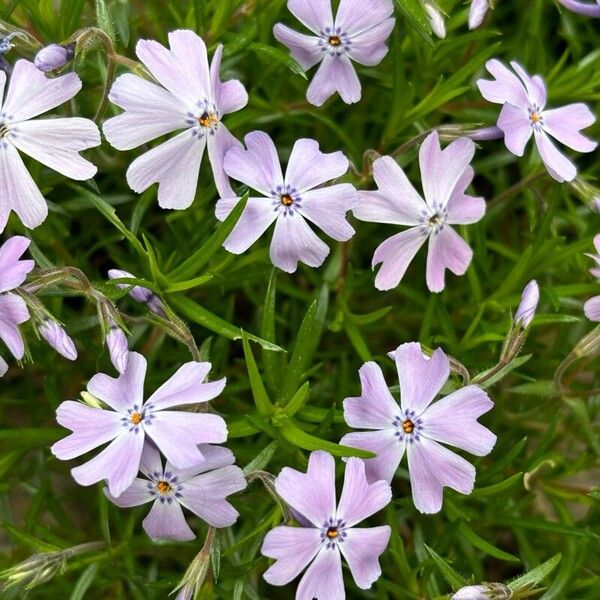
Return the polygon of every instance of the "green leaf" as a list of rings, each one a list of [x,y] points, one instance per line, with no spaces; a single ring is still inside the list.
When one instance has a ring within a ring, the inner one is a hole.
[[[258,455],[243,468],[244,475],[248,475],[250,472],[258,470],[264,470],[274,455],[278,448],[278,441],[272,441],[260,451]]]
[[[415,30],[432,48],[434,44],[431,34],[431,28],[425,12],[422,6],[418,0],[394,0],[398,9],[408,20],[411,25]]]
[[[242,342],[251,389],[255,404],[260,415],[265,418],[268,418],[272,415],[274,407],[270,400],[257,367],[246,333],[243,332]]]
[[[0,522],[1,528],[9,535],[23,545],[28,547],[37,552],[55,552],[61,550],[61,548],[38,539],[14,527],[10,524],[6,522]]]
[[[304,405],[308,398],[310,385],[309,386],[309,382],[305,382],[302,386],[296,393],[282,411],[285,416],[290,417],[294,416]]]
[[[166,293],[170,293],[182,291],[199,287],[209,282],[213,278],[213,274],[206,274],[189,280],[178,282],[173,283],[167,286],[165,290]]]
[[[342,457],[374,458],[375,454],[371,452],[359,449],[333,443],[314,436],[306,432],[299,427],[292,421],[287,421],[284,426],[280,429],[282,437],[287,441],[296,446],[309,451],[322,450],[326,451],[335,456]]]
[[[271,65],[276,64],[280,64],[285,66],[292,72],[308,80],[308,78],[304,70],[287,52],[273,46],[266,44],[258,43],[254,42],[249,45],[248,49],[265,58],[267,63]]]
[[[468,582],[465,578],[452,568],[449,563],[440,556],[431,548],[425,544],[424,545],[426,549],[434,560],[438,568],[448,583],[451,587],[453,591],[456,591],[467,584]]]
[[[69,598],[69,600],[83,600],[87,592],[94,580],[98,571],[98,563],[92,563],[84,570],[77,581]]]
[[[515,474],[503,481],[489,486],[474,489],[470,496],[475,497],[480,497],[493,496],[505,490],[510,488],[518,483],[522,483],[523,479],[523,471]]]
[[[264,339],[272,343],[276,342],[275,312],[276,296],[277,269],[274,266],[270,275],[264,302],[261,335]],[[263,348],[262,361],[266,381],[270,389],[277,389],[278,375],[280,371],[281,355]]]
[[[503,561],[516,562],[522,562],[519,558],[509,553],[497,548],[479,536],[473,531],[463,522],[461,522],[458,527],[458,531],[461,536],[475,547],[488,555]]]
[[[169,279],[175,282],[181,282],[197,274],[211,259],[219,250],[237,223],[246,206],[249,194],[247,191],[223,222],[218,227],[208,240],[180,265],[169,274]]]
[[[562,557],[563,556],[559,553],[537,567],[531,570],[522,576],[515,579],[508,583],[508,587],[514,592],[518,590],[525,590],[533,587],[541,583],[556,567],[559,563]]]
[[[600,456],[600,440],[591,421],[586,402],[580,398],[564,398],[565,403],[570,407],[579,423],[581,431],[591,447],[598,456]]]
[[[512,360],[506,365],[488,379],[478,384],[485,389],[490,387],[505,377],[509,373],[524,364],[531,359],[532,355],[528,354],[521,357],[517,357]],[[492,368],[490,370],[480,373],[472,379],[472,383],[476,384],[488,374],[492,372]]]

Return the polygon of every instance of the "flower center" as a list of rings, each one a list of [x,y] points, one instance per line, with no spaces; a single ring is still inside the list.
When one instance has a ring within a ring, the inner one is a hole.
[[[541,116],[536,112],[532,112],[530,115],[530,119],[534,124],[540,122],[541,120]]]
[[[439,213],[435,213],[430,217],[428,222],[431,227],[434,227],[440,225],[444,222],[442,218]]]
[[[135,411],[133,412],[132,412],[130,416],[130,420],[134,425],[138,425],[143,419],[143,414],[139,412]]]
[[[167,481],[161,480],[157,482],[157,488],[160,494],[168,494],[172,492],[172,487]]]
[[[288,207],[290,206],[295,202],[290,194],[286,193],[286,194],[281,195],[280,201],[282,205]]]
[[[410,419],[407,419],[402,422],[402,427],[405,433],[412,433],[414,429],[415,425],[414,424]]]
[[[337,527],[329,527],[326,532],[326,536],[330,539],[334,539],[338,537],[339,533]]]
[[[204,111],[200,117],[198,118],[198,122],[202,127],[209,128],[217,124],[219,120],[217,115],[212,112]]]
[[[344,542],[347,536],[346,527],[346,523],[340,519],[331,516],[323,525],[321,529],[320,535],[322,542],[327,549],[333,549],[339,544]]]
[[[412,444],[419,441],[423,428],[423,419],[410,409],[402,411],[393,419],[392,424],[395,430],[394,434],[398,440],[398,441]]]
[[[333,35],[328,38],[328,43],[332,46],[340,46],[342,43],[341,37],[337,35]]]

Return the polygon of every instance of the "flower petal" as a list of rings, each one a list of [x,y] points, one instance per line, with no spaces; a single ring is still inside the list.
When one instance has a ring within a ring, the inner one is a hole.
[[[318,45],[321,38],[300,33],[280,23],[276,23],[273,29],[273,35],[278,41],[288,47],[293,58],[301,65],[304,70],[308,70],[316,64],[321,61],[324,55],[321,46]]]
[[[122,508],[125,508],[137,506],[145,504],[156,498],[150,493],[149,486],[150,482],[146,479],[136,478],[128,488],[117,497],[112,496],[108,488],[104,488],[104,493],[107,498],[116,505]]]
[[[390,502],[392,497],[391,488],[388,482],[380,480],[372,483],[368,482],[365,472],[365,463],[359,458],[349,458],[346,464],[343,488],[337,510],[336,517],[345,522],[347,527],[352,527],[382,509]]]
[[[475,145],[473,141],[465,137],[456,139],[443,150],[441,150],[437,131],[433,131],[424,141],[419,152],[419,161],[423,190],[426,202],[433,211],[445,207],[458,182],[473,158],[475,150]]]
[[[348,159],[341,151],[326,153],[320,151],[319,144],[316,140],[303,138],[296,141],[292,149],[288,162],[284,183],[302,193],[341,176],[347,172],[349,165]]]
[[[245,136],[244,141],[247,149],[235,147],[227,152],[224,162],[224,171],[232,178],[243,183],[269,197],[276,186],[283,184],[283,177],[275,146],[271,138],[265,133],[261,131],[253,131]]]
[[[600,295],[592,298],[585,302],[584,307],[584,312],[588,319],[595,322],[600,322]]]
[[[486,68],[495,79],[493,81],[481,79],[477,81],[477,85],[483,97],[490,102],[502,104],[508,103],[525,110],[529,107],[530,102],[525,87],[519,78],[497,59],[493,59],[486,62]]]
[[[6,361],[0,356],[0,378],[4,376],[8,370],[8,365]],[[0,82],[1,84],[1,80],[0,78]]]
[[[61,460],[70,460],[112,440],[124,430],[120,421],[121,416],[113,411],[91,407],[79,402],[69,401],[63,401],[56,410],[56,419],[59,425],[70,429],[73,433],[55,443],[51,448],[52,453]]]
[[[597,143],[580,133],[580,130],[591,126],[596,120],[594,115],[591,111],[588,106],[582,103],[574,103],[556,109],[544,111],[542,128],[548,133],[560,142],[571,148],[580,152],[591,152],[597,147]]]
[[[160,86],[135,75],[131,74],[123,74],[117,78],[111,89],[109,96],[110,101],[125,110],[125,112],[104,122],[103,131],[106,138],[113,147],[119,150],[127,150],[137,147],[161,136],[182,128],[186,127],[186,115],[188,109],[185,103]]]
[[[486,209],[486,204],[484,199],[480,197],[473,197],[465,193],[466,188],[470,185],[474,175],[473,167],[467,167],[461,178],[457,184],[447,204],[447,215],[446,222],[449,224],[471,224],[477,222],[484,216]]]
[[[361,385],[361,397],[347,397],[343,402],[344,412],[344,419],[350,427],[370,429],[384,429],[392,426],[392,422],[400,412],[400,408],[392,396],[388,388],[381,369],[376,362],[367,362],[360,367],[359,374]]]
[[[374,66],[380,63],[387,54],[389,49],[385,43],[393,30],[395,25],[395,18],[389,18],[375,26],[353,37],[351,46],[348,51],[349,57],[354,61],[366,66]]]
[[[322,106],[335,92],[339,93],[343,101],[348,104],[352,104],[358,102],[361,97],[361,85],[355,70],[349,58],[345,55],[333,55],[327,54],[322,61],[307,90],[307,101],[316,106]]]
[[[34,64],[26,60],[22,59],[16,62],[9,84],[3,107],[3,112],[10,116],[13,122],[20,122],[30,119],[62,104],[76,95],[82,86],[82,82],[76,73],[72,72],[58,77],[50,78],[36,68]]]
[[[177,541],[189,541],[195,539],[195,535],[187,523],[180,505],[177,501],[168,502],[162,499],[156,499],[149,513],[143,521],[143,527],[150,538],[154,541],[165,539],[169,539]]]
[[[331,0],[312,0],[308,2],[305,0],[288,0],[287,6],[290,12],[309,29],[318,35],[329,27],[332,27],[334,23],[331,6]]]
[[[24,343],[18,325],[27,321],[30,316],[25,302],[21,297],[9,293],[0,295],[0,339],[2,339],[15,358],[19,360],[24,357]]]
[[[485,392],[476,385],[469,385],[454,392],[429,406],[423,415],[423,429],[422,434],[439,442],[452,445],[478,456],[484,456],[490,453],[497,439],[491,431],[476,421],[483,414],[492,409],[493,403]]]
[[[0,146],[0,231],[4,229],[9,214],[12,209],[27,228],[32,229],[41,224],[45,219],[48,213],[47,204],[38,187],[27,170],[15,147],[10,142],[5,147]]]
[[[346,537],[339,546],[341,552],[347,562],[355,582],[360,589],[370,589],[372,585],[381,575],[381,568],[378,559],[387,547],[391,534],[391,527],[386,525],[372,528],[354,528],[346,530]]]
[[[413,501],[416,507],[420,512],[429,514],[439,512],[442,506],[443,498],[443,487],[449,487],[463,494],[470,494],[473,489],[475,478],[475,468],[468,461],[432,440],[421,436],[419,441],[408,445],[407,450],[409,471],[411,483]]]
[[[211,363],[190,361],[184,364],[163,384],[148,398],[147,406],[152,405],[153,410],[160,410],[172,407],[207,402],[218,396],[224,389],[226,382],[225,378],[216,381],[208,382],[204,381],[212,367]]]
[[[195,137],[192,130],[187,130],[143,154],[132,162],[126,173],[128,185],[139,194],[155,183],[159,183],[158,196],[158,203],[161,208],[184,209],[190,206],[194,199],[197,187],[200,165],[206,143],[206,135],[199,138]]]
[[[239,81],[234,79],[223,82],[220,79],[220,71],[223,46],[221,43],[215,51],[210,67],[210,71],[212,86],[215,102],[219,111],[220,115],[226,114],[238,111],[246,106],[248,102],[248,94],[243,84]]]
[[[520,64],[516,61],[510,61],[511,66],[521,79],[527,92],[530,102],[534,104],[539,108],[543,108],[546,103],[546,90],[542,79],[539,75],[530,76]]]
[[[445,268],[449,270],[456,275],[464,275],[472,259],[473,251],[465,241],[449,226],[445,226],[430,236],[426,270],[426,279],[429,290],[433,292],[439,292],[443,290],[445,285]]]
[[[228,251],[238,255],[244,252],[261,237],[266,230],[277,218],[278,214],[273,208],[271,199],[265,198],[249,198],[245,208],[233,229],[223,244]],[[218,220],[224,220],[238,203],[241,198],[227,198],[218,200],[215,211]]]
[[[354,187],[349,184],[338,184],[305,192],[302,196],[301,205],[298,212],[313,223],[329,236],[338,241],[346,241],[354,235],[355,230],[346,219],[346,213],[356,206],[358,199],[358,195]]]
[[[107,480],[108,488],[112,496],[119,497],[134,481],[138,472],[144,443],[144,435],[138,430],[129,431],[123,429],[121,434],[116,437],[108,446],[92,459],[71,471],[73,477],[77,483],[83,486],[88,486],[103,480]]]
[[[503,131],[505,144],[510,152],[519,157],[523,156],[524,150],[527,143],[531,137],[533,130],[532,124],[527,113],[522,109],[509,104],[504,104],[499,115],[497,126]]]
[[[304,473],[288,467],[283,468],[275,481],[275,487],[277,492],[282,499],[312,523],[316,527],[320,528],[327,520],[335,515],[336,502],[335,487],[335,462],[331,455],[323,451],[315,451],[310,454],[307,471]]]
[[[21,257],[30,245],[30,241],[27,237],[17,235],[9,238],[0,246],[0,293],[9,291],[21,285],[25,280],[27,275],[35,266],[35,261],[31,260],[21,260]]]
[[[230,197],[235,195],[228,177],[224,170],[224,162],[227,152],[233,148],[241,148],[242,144],[236,139],[222,123],[219,123],[215,131],[207,137],[208,155],[212,170],[213,176],[218,193],[222,197]]]
[[[393,15],[394,9],[392,0],[370,0],[367,11],[362,0],[341,0],[338,9],[335,20],[335,26],[340,28],[344,32],[354,37],[355,36],[378,25]]]
[[[373,452],[378,455],[373,458],[365,459],[365,465],[367,480],[373,482],[384,480],[391,482],[399,465],[405,450],[405,441],[399,441],[395,434],[395,430],[391,428],[381,430],[354,432],[347,434],[340,439],[340,444]]]
[[[167,469],[163,468],[163,464],[159,450],[153,442],[147,437],[146,437],[140,463],[140,471],[146,475],[157,477],[162,474]]]
[[[202,413],[195,413],[180,411],[153,411],[151,423],[145,426],[146,432],[152,439],[169,462],[178,469],[185,469],[194,467],[204,462],[204,457],[198,448],[198,444],[226,442],[227,436],[227,428],[224,420],[218,415]]]
[[[336,546],[332,549],[322,548],[308,568],[299,583],[296,594],[296,600],[345,600],[346,596],[344,586],[340,553]]]
[[[575,177],[577,173],[577,168],[565,155],[560,152],[552,142],[544,131],[534,131],[537,148],[543,161],[551,176],[556,180],[560,182],[567,181],[572,181]]]
[[[270,257],[273,264],[285,272],[292,273],[296,271],[298,262],[302,262],[312,267],[319,267],[324,261],[330,251],[328,246],[313,232],[300,213],[292,213],[288,215],[284,214],[277,219],[270,249]]]
[[[264,539],[260,552],[265,556],[276,560],[263,575],[264,579],[270,584],[276,586],[285,585],[297,577],[307,565],[311,562],[318,552],[322,542],[319,529],[312,527],[308,528],[300,527],[278,526],[268,532]]]
[[[214,100],[212,90],[211,79],[209,69],[207,51],[206,45],[201,37],[193,31],[188,29],[181,29],[169,32],[168,38],[171,51],[178,61],[182,71],[187,81],[187,84],[196,101],[204,99]]]
[[[395,288],[401,281],[411,261],[427,239],[427,235],[424,235],[419,227],[412,227],[387,239],[379,245],[375,251],[372,261],[373,268],[379,263],[383,263],[375,279],[375,287],[380,290],[389,290]]]
[[[102,373],[94,375],[88,383],[87,388],[88,392],[108,405],[116,411],[123,413],[129,408],[135,405],[141,408],[143,401],[143,389],[147,365],[146,359],[140,353],[130,352],[126,371],[115,378]]]

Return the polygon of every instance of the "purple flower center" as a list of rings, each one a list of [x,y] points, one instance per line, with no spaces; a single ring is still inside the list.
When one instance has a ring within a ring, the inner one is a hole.
[[[289,185],[277,185],[271,192],[273,210],[286,216],[292,216],[301,206],[301,198],[296,189]]]
[[[15,137],[16,134],[14,129],[11,125],[11,117],[4,112],[0,112],[0,147],[7,148],[7,141],[4,139],[10,137]]]
[[[434,204],[433,207],[428,210],[424,210],[420,218],[421,228],[421,233],[425,236],[432,234],[436,235],[443,230],[448,216],[448,212],[446,208],[438,204]]]
[[[320,536],[327,549],[334,549],[338,543],[342,543],[347,536],[345,528],[346,524],[340,519],[330,517],[324,524],[321,530]]]
[[[217,115],[208,111],[204,111],[200,117],[198,117],[198,122],[202,127],[209,128],[217,124],[219,120]]]
[[[318,44],[322,52],[327,52],[332,56],[337,55],[341,55],[349,51],[352,43],[349,36],[338,27],[333,28],[327,27],[323,33],[322,31],[318,43]]]
[[[186,114],[186,123],[192,131],[192,135],[201,139],[208,134],[213,135],[218,127],[220,122],[220,117],[218,109],[214,102],[211,102],[206,99],[197,102],[195,107]]]
[[[148,404],[142,407],[135,404],[133,406],[127,409],[127,414],[121,417],[121,424],[130,431],[134,431],[136,434],[142,428],[150,425],[153,417],[150,409],[151,405]]]
[[[398,441],[405,441],[409,443],[413,443],[420,440],[421,432],[423,428],[423,420],[413,411],[408,409],[404,411],[401,411],[400,415],[396,416],[392,422],[393,426],[396,430],[394,434],[398,439]]]
[[[542,112],[541,107],[539,107],[535,104],[534,104],[528,108],[529,118],[531,122],[531,126],[538,131],[543,126],[544,120]]]
[[[178,481],[178,477],[168,470],[163,473],[156,471],[148,475],[150,479],[147,484],[147,488],[150,495],[154,497],[164,504],[166,502],[170,505],[174,499],[179,499],[182,495],[183,485]]]

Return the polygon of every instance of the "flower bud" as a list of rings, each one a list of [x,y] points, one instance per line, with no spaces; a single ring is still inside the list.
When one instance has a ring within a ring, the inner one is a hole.
[[[105,340],[111,359],[113,365],[119,373],[124,373],[127,368],[129,356],[128,340],[124,332],[120,328],[113,324],[110,328]]]
[[[8,365],[6,361],[0,356],[0,378],[4,376],[8,370]]]
[[[73,361],[77,359],[78,354],[74,342],[66,332],[64,328],[56,321],[52,319],[46,319],[38,328],[40,334],[52,348],[53,348],[61,355],[69,360]]]
[[[64,66],[74,57],[75,44],[62,45],[56,44],[51,44],[39,50],[34,59],[34,63],[37,68],[44,72],[51,72]]]
[[[153,295],[149,289],[139,286],[131,286],[131,284],[125,283],[117,283],[116,285],[121,289],[129,289],[128,293],[130,297],[139,302],[144,303],[148,302]],[[111,269],[107,272],[110,279],[130,278],[135,279],[136,277],[132,274],[126,271],[117,269]]]
[[[522,295],[520,303],[514,318],[514,322],[520,325],[523,329],[527,328],[534,318],[539,300],[539,287],[536,280],[531,280],[524,289]]]
[[[470,30],[475,29],[480,26],[485,18],[489,9],[489,5],[488,0],[472,0],[469,13],[468,25]]]
[[[446,32],[444,19],[442,14],[438,8],[429,2],[425,0],[423,7],[426,13],[431,27],[434,34],[438,37],[442,39],[446,37]]]
[[[451,600],[510,600],[513,595],[512,591],[506,585],[499,583],[484,583],[486,584],[466,586],[460,589],[452,596]]]

